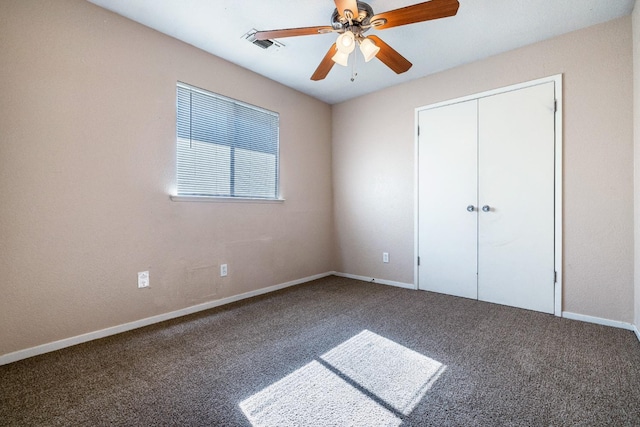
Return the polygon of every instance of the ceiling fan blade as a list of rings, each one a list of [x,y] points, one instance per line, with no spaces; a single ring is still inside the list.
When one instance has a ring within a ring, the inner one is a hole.
[[[410,62],[378,37],[373,35],[366,37],[372,40],[380,49],[376,57],[395,72],[398,74],[404,73],[412,67],[412,63]]]
[[[309,27],[286,29],[273,30],[261,31],[256,32],[254,36],[257,40],[263,40],[279,38],[298,36],[321,34],[334,31],[333,27],[329,26],[318,26],[316,27]]]
[[[346,10],[350,10],[352,13],[352,17],[358,17],[358,8],[356,0],[335,0],[335,4],[337,9],[341,16],[347,18],[344,12]]]
[[[385,29],[425,21],[447,17],[456,15],[460,3],[456,0],[432,0],[425,2],[402,8],[393,10],[376,15],[371,18],[371,22],[382,18],[386,19],[387,23],[374,27],[377,29]]]
[[[335,42],[330,48],[317,68],[311,78],[311,80],[318,81],[324,79],[332,68],[335,62],[332,59],[333,55],[336,53],[337,49]]]

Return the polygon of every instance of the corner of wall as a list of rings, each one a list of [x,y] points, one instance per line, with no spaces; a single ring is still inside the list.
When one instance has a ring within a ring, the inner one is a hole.
[[[640,7],[637,3],[632,13],[633,66],[633,129],[634,151],[634,322],[636,329],[636,334],[640,341],[640,335],[637,330],[640,326],[640,221],[638,221],[640,214],[640,119],[639,115],[640,111]]]

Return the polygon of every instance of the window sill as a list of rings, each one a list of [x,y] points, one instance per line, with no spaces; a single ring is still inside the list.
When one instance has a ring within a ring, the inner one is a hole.
[[[169,195],[170,199],[175,202],[222,202],[226,203],[230,202],[249,203],[264,203],[268,204],[273,203],[283,203],[286,199],[271,199],[253,198],[231,197],[202,196],[191,196]]]

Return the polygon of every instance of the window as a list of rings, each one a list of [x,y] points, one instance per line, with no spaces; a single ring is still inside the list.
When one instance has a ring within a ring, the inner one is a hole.
[[[279,143],[279,114],[273,112],[183,84],[177,83],[177,196],[202,196],[268,199],[278,199]]]

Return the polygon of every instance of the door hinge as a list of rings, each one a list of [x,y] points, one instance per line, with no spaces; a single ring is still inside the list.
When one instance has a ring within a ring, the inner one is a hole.
[[[417,135],[420,136],[420,126],[418,126],[417,129]]]
[[[557,271],[554,271],[554,283],[557,283]]]
[[[557,103],[557,99],[555,99],[554,102],[554,112],[557,112],[558,108],[556,107],[558,107]]]
[[[417,265],[420,266],[420,257],[417,257]]]

